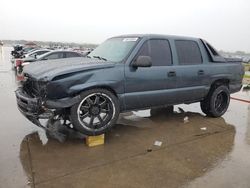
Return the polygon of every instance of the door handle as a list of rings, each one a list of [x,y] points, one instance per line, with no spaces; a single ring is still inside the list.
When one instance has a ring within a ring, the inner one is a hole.
[[[198,73],[198,75],[204,75],[204,70],[199,70]]]
[[[176,72],[175,71],[171,71],[169,72],[168,73],[168,77],[175,77],[176,76]]]

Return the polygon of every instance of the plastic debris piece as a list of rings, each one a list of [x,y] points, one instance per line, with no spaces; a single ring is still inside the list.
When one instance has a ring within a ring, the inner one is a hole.
[[[152,149],[150,148],[146,150],[148,151],[146,152],[152,152]]]
[[[155,141],[154,144],[155,146],[159,146],[159,148],[162,144],[162,142],[160,141]]]
[[[187,117],[188,116],[184,117],[183,121],[185,122],[183,123],[188,123],[189,122],[189,118]]]
[[[178,107],[179,112],[181,113],[185,113],[185,112],[182,108]]]
[[[207,130],[207,127],[201,127],[203,128],[199,128],[204,131]]]

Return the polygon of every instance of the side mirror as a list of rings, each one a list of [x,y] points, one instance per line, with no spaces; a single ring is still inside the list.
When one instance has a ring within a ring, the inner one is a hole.
[[[34,58],[37,59],[37,55],[35,54]]]
[[[152,65],[152,60],[150,56],[138,56],[137,58],[132,64],[133,67],[151,67]]]

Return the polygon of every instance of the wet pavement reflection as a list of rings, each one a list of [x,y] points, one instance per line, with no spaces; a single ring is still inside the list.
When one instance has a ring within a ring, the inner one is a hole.
[[[177,187],[205,173],[220,161],[225,159],[228,153],[232,150],[235,133],[235,127],[226,123],[222,117],[212,121],[203,121],[207,118],[197,113],[188,112],[182,113],[166,113],[163,109],[156,112],[148,111],[140,112],[141,117],[135,114],[122,114],[117,125],[106,136],[106,145],[94,148],[89,148],[83,144],[83,140],[68,140],[66,143],[62,144],[55,140],[48,140],[47,144],[43,145],[37,133],[28,134],[21,143],[20,152],[20,158],[26,172],[31,181],[38,186],[45,187],[51,185],[55,185],[59,187],[65,186],[65,181],[68,183],[77,187],[79,182],[87,187],[102,185],[108,180],[110,186],[115,187],[119,185],[128,186],[130,182],[133,188],[139,186],[132,182],[134,176],[138,176],[137,180],[141,187],[151,187],[157,184],[161,186],[166,184],[172,187]],[[163,143],[161,147],[152,145],[157,140]],[[93,184],[93,178],[98,171],[98,181]],[[184,124],[183,119],[185,116],[189,117],[190,122]],[[203,126],[207,127],[207,131],[200,131]],[[84,180],[77,182],[79,177],[84,177]],[[159,181],[165,176],[166,180]],[[152,116],[146,116],[149,114],[155,114]],[[141,116],[145,113],[146,117]]]
[[[34,126],[19,113],[16,106],[14,91],[17,86],[14,74],[10,69],[11,65],[9,58],[10,48],[4,48],[4,54],[0,61],[0,92],[1,107],[0,116],[1,120],[0,133],[0,144],[1,148],[0,159],[0,187],[137,187],[249,187],[250,183],[250,105],[241,101],[232,100],[228,111],[222,118],[210,118],[201,113],[198,103],[190,105],[177,105],[172,112],[165,108],[130,112],[120,115],[117,125],[108,132],[105,137],[105,145],[92,148],[86,146],[83,140],[75,139],[67,140],[64,144],[54,140],[48,139],[42,130]],[[250,100],[249,94],[246,90],[234,95],[234,97],[240,97]],[[155,141],[163,142],[161,146],[154,146]]]

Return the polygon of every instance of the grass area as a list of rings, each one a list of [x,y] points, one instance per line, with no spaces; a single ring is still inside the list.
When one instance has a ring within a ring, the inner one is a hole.
[[[250,71],[250,64],[247,64],[243,63],[244,67],[245,67],[245,71]]]
[[[244,75],[244,78],[249,78],[250,80],[250,75]]]

